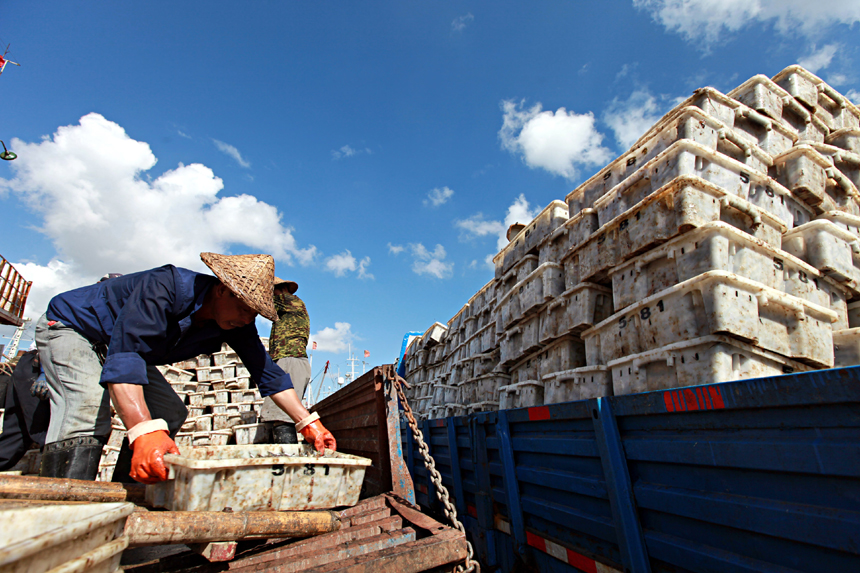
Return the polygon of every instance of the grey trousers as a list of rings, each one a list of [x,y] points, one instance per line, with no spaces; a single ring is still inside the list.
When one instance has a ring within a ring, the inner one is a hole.
[[[50,402],[51,418],[45,442],[51,443],[77,437],[91,436],[107,440],[111,431],[109,392],[100,385],[101,364],[91,342],[73,329],[58,322],[49,326],[45,314],[36,322],[35,337],[42,364],[50,389]],[[147,366],[148,384],[143,386],[144,398],[153,419],[162,418],[167,422],[171,437],[175,436],[187,416],[187,409],[183,402],[155,366]]]
[[[276,363],[278,366],[291,376],[294,388],[301,399],[311,377],[311,368],[308,358],[303,358],[288,357],[279,359]],[[261,411],[261,419],[264,421],[270,421],[293,422],[291,418],[277,406],[271,398],[266,397]]]

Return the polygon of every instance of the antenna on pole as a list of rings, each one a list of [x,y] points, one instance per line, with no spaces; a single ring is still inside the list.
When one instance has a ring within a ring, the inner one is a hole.
[[[8,53],[11,44],[8,44],[7,47],[2,56],[0,56],[0,74],[1,76],[7,64],[12,64],[20,67],[20,64],[10,60],[7,60],[5,57]]]

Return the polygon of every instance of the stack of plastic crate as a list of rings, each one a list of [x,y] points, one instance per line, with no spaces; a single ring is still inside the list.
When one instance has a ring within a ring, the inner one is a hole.
[[[461,403],[497,397],[501,409],[753,377],[860,363],[860,111],[837,91],[799,66],[792,66],[773,77],[755,76],[726,95],[712,88],[702,88],[667,114],[623,154],[570,193],[563,203],[555,200],[530,223],[522,227],[495,258],[493,321],[497,346],[492,381],[477,382],[473,320],[480,297],[475,297],[450,321],[443,367],[424,379],[436,381],[449,374],[449,386],[459,385]],[[446,388],[432,394],[437,402],[451,397]],[[431,417],[451,414],[439,408],[425,412]]]

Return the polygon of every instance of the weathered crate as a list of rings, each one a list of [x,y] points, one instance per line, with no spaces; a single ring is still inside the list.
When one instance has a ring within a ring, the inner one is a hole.
[[[537,406],[544,404],[544,386],[542,381],[536,380],[531,380],[505,386],[500,389],[499,409],[505,409]]]
[[[846,128],[837,130],[828,135],[824,142],[827,144],[844,149],[852,153],[860,154],[860,129],[856,128]]]
[[[836,367],[844,367],[860,365],[860,328],[857,327],[833,332],[834,362]]]
[[[665,346],[611,361],[608,365],[611,372],[614,396],[721,382],[780,375],[786,373],[808,371],[810,367],[727,336],[707,336]]]
[[[725,223],[713,222],[682,235],[611,270],[613,300],[616,312],[656,293],[706,272],[716,270],[728,272],[824,307],[830,308],[833,286],[821,278],[821,273],[814,267],[787,252],[779,250]]]
[[[833,311],[734,274],[722,271],[709,271],[638,302],[583,333],[588,365],[606,364],[617,359],[686,340],[714,334],[728,334],[768,350],[820,367],[833,367],[832,324],[838,319]]]
[[[515,362],[528,353],[539,348],[541,344],[539,339],[540,327],[540,315],[536,314],[507,330],[499,342],[500,354],[500,364],[504,366]]]
[[[600,322],[613,313],[613,301],[611,289],[591,283],[581,283],[564,292],[549,303],[541,313],[539,341],[545,343],[567,334],[578,334]]]
[[[803,144],[796,146],[785,153],[774,158],[774,164],[772,174],[776,180],[811,207],[815,208],[822,204],[826,196],[825,191],[827,179],[827,170],[832,167],[831,163],[826,159],[811,146]]]
[[[831,131],[847,128],[855,128],[860,127],[860,110],[846,98],[818,77],[798,65],[793,65],[783,70],[773,77],[773,81],[782,87],[797,99],[812,109],[815,116],[825,123]]]
[[[510,383],[511,379],[510,375],[499,373],[490,373],[478,376],[465,381],[461,385],[461,399],[468,404],[474,404],[484,402],[493,402],[498,403],[499,397],[499,389],[504,386]]]
[[[819,219],[796,228],[787,233],[783,239],[783,249],[843,284],[856,295],[860,295],[860,240],[852,233],[829,220]]]
[[[562,264],[547,262],[537,268],[519,283],[515,288],[520,299],[520,311],[524,317],[539,311],[547,302],[560,295],[564,290],[564,274]]]
[[[584,367],[548,374],[543,377],[544,385],[544,404],[550,404],[589,399],[613,395],[612,378],[608,366],[584,366]]]

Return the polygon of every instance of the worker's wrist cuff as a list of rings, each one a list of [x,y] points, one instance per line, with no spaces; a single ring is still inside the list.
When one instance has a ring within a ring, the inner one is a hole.
[[[131,445],[136,439],[142,435],[162,430],[168,432],[169,432],[168,426],[166,421],[162,419],[155,419],[142,422],[129,429],[127,436]]]
[[[320,419],[319,413],[315,412],[307,417],[296,423],[296,431],[300,431],[308,425],[313,422]]]

